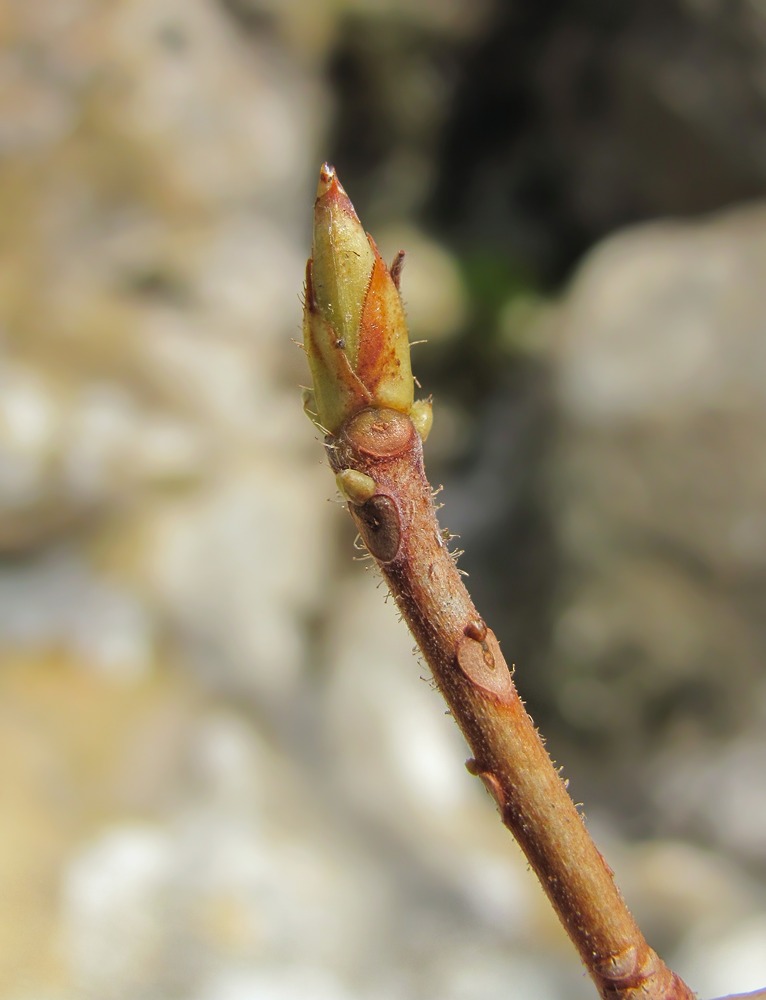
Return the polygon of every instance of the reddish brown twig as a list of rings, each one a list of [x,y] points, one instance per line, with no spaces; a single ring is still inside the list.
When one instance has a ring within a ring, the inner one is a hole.
[[[649,947],[614,883],[613,874],[593,842],[520,699],[496,639],[475,609],[440,530],[422,458],[422,444],[432,423],[430,402],[414,400],[406,326],[399,294],[401,253],[389,271],[361,224],[333,169],[323,166],[314,211],[313,255],[307,266],[303,338],[315,389],[305,399],[308,413],[323,432],[336,479],[361,536],[376,561],[472,751],[467,769],[481,778],[497,804],[503,821],[516,837],[603,998],[629,1000],[691,1000],[693,992]]]
[[[376,492],[362,503],[348,502],[349,510],[370,553],[375,557],[396,601],[473,753],[467,768],[481,778],[496,802],[503,821],[516,837],[603,997],[627,1000],[691,1000],[693,994],[648,945],[615,886],[612,873],[591,838],[520,699],[496,639],[475,609],[440,531],[422,459],[421,440],[408,416],[389,409],[369,408],[357,414],[326,442],[334,471],[353,470],[373,480]]]

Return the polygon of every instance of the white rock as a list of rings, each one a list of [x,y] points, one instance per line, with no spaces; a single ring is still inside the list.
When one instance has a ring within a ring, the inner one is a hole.
[[[763,989],[766,984],[766,914],[761,913],[750,917],[723,929],[719,927],[714,934],[700,935],[688,942],[674,960],[674,967],[693,988],[699,996],[708,997],[744,993]]]
[[[117,679],[129,681],[144,676],[151,666],[154,646],[153,626],[144,602],[127,587],[94,571],[81,554],[71,548],[50,551],[21,565],[0,568],[0,631],[5,641],[31,651],[60,646],[87,667]]]
[[[47,494],[49,465],[58,443],[58,423],[60,419],[60,409],[44,379],[31,369],[14,363],[3,356],[0,365],[0,510],[5,507],[16,508],[37,503]]]
[[[63,909],[67,953],[73,965],[74,979],[84,995],[110,997],[124,995],[130,984],[138,990],[155,976],[159,945],[164,934],[162,903],[174,852],[173,844],[167,833],[156,827],[135,825],[107,830],[71,862],[64,884]]]
[[[355,995],[349,992],[329,969],[298,964],[296,966],[227,971],[214,978],[193,996],[193,1000],[261,1000],[317,1000],[350,1000]]]

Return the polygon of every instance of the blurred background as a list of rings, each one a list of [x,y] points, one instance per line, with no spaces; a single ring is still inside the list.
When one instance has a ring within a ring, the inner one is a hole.
[[[353,530],[336,500],[316,432],[301,412],[300,296],[319,164],[329,159],[386,256],[408,250],[403,282],[418,376],[437,413],[427,455],[432,482],[445,484],[443,524],[457,532],[475,601],[499,635],[522,692],[648,938],[703,997],[766,985],[766,199],[766,30],[763,0],[574,0],[562,3],[436,0],[5,0],[0,22],[0,998],[10,1000],[586,1000],[593,989],[481,785],[462,768],[467,752],[374,575],[352,559]]]

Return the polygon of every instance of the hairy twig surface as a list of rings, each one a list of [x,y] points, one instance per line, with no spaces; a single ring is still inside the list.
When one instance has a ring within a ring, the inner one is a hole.
[[[360,534],[379,567],[473,753],[467,769],[480,777],[496,802],[503,821],[516,837],[603,997],[687,998],[693,995],[649,947],[616,888],[612,873],[590,836],[519,697],[498,642],[473,605],[437,523],[430,485],[424,473],[421,440],[408,416],[389,409],[368,408],[350,420],[329,443],[329,460],[337,473],[351,468],[375,481],[375,494],[362,503],[347,504]]]
[[[304,336],[316,392],[306,400],[307,410],[325,435],[326,448],[341,491],[366,547],[375,559],[456,720],[472,749],[468,770],[481,778],[496,803],[502,820],[516,838],[603,998],[626,1000],[691,1000],[693,993],[648,945],[615,885],[612,872],[592,840],[520,698],[496,638],[473,604],[438,525],[431,487],[424,472],[422,442],[430,427],[430,402],[414,403],[406,330],[398,289],[401,254],[389,271],[372,241],[365,233],[332,168],[324,166],[321,173],[315,209],[313,255],[307,266]]]

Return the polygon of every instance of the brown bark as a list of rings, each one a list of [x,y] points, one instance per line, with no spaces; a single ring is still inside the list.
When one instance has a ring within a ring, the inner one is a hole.
[[[615,885],[613,874],[593,842],[520,699],[496,639],[473,605],[437,522],[431,488],[424,472],[421,442],[408,416],[392,410],[371,407],[356,415],[326,441],[331,463],[336,472],[351,468],[374,479],[375,493],[363,503],[348,503],[361,536],[380,568],[473,754],[467,769],[480,777],[496,802],[503,821],[518,841],[602,996],[627,1000],[691,1000],[693,993],[662,961],[648,945]]]

